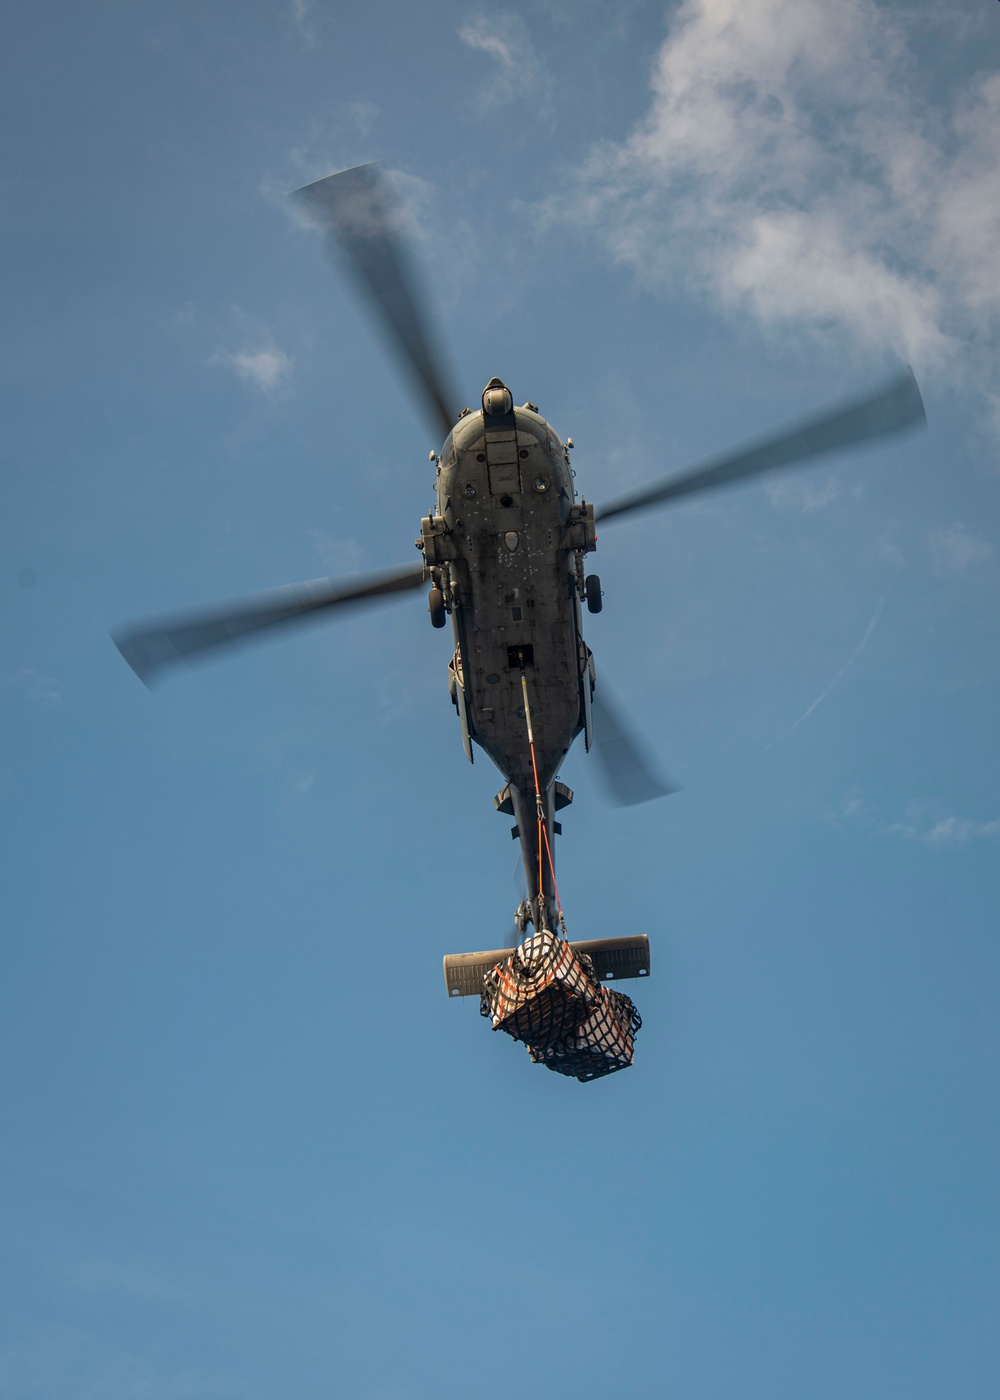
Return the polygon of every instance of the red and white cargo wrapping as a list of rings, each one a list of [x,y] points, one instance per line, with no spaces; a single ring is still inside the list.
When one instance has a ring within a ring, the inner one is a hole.
[[[514,949],[510,956],[486,972],[480,1012],[491,1019],[494,1030],[501,1030],[534,1048],[545,1047],[570,1034],[601,1002],[602,989],[593,976],[589,958],[575,953],[570,944],[544,928]]]
[[[641,1019],[631,999],[626,995],[602,986],[599,1002],[577,1026],[560,1038],[544,1046],[529,1043],[529,1053],[533,1062],[545,1064],[547,1068],[585,1082],[630,1066],[633,1060],[635,1035],[641,1027]]]

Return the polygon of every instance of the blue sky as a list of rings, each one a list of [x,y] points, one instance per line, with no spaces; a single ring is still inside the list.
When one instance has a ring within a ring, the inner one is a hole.
[[[462,4],[134,3],[11,10],[2,49],[3,415],[3,975],[0,979],[0,1395],[6,1400],[348,1396],[371,1400],[627,1395],[681,1400],[993,1397],[998,1392],[998,855],[998,433],[1000,11],[997,6],[694,0],[678,5],[541,0],[499,13]],[[582,751],[563,772],[577,794],[556,853],[571,937],[649,933],[654,951],[634,1069],[585,1087],[545,1072],[443,990],[440,956],[502,940],[518,895],[508,823],[491,809],[499,777],[482,755],[470,769],[446,692],[447,634],[432,632],[419,597],[178,674],[151,694],[129,673],[107,636],[111,625],[296,580],[406,564],[432,493],[427,429],[353,297],[284,199],[305,181],[372,157],[383,160],[403,202],[464,403],[497,373],[574,442],[579,488],[598,502],[873,385],[908,359],[923,388],[930,426],[922,436],[602,529],[597,557],[606,606],[586,630],[599,665],[681,793],[629,812],[606,806]]]

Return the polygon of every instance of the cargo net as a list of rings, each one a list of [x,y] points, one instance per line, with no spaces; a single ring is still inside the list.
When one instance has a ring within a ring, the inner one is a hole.
[[[485,973],[480,1009],[482,1015],[491,1018],[493,1030],[500,1030],[532,1046],[544,1046],[571,1032],[598,1002],[600,995],[591,960],[585,955],[576,955],[569,944],[544,928],[514,949],[510,956]]]
[[[575,953],[569,944],[546,929],[525,940],[510,956],[485,973],[480,1012],[491,1020],[492,1026],[527,1044],[532,1060],[560,1073],[586,1081],[631,1065],[634,1037],[642,1023],[629,997],[600,986],[589,956]]]
[[[602,986],[600,990],[600,1000],[587,1017],[571,1032],[544,1047],[529,1045],[529,1053],[533,1062],[545,1064],[551,1070],[586,1082],[630,1066],[633,1060],[635,1036],[641,1027],[641,1018],[632,1001],[627,995]]]

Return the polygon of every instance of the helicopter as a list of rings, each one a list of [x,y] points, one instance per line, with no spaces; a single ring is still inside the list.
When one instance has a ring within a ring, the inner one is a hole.
[[[174,664],[313,619],[425,589],[432,627],[452,626],[454,647],[447,682],[469,761],[477,746],[493,761],[506,782],[494,799],[496,810],[513,818],[524,871],[525,894],[515,913],[516,931],[566,929],[555,874],[553,839],[562,830],[555,815],[574,798],[557,774],[578,735],[599,759],[614,798],[629,805],[670,793],[672,785],[656,773],[599,684],[592,654],[584,639],[583,614],[602,611],[601,581],[585,564],[597,546],[596,525],[888,437],[925,423],[924,405],[912,371],[903,370],[876,391],[598,507],[578,496],[571,461],[572,439],[562,440],[531,401],[516,406],[511,388],[496,376],[484,387],[479,408],[457,411],[402,233],[401,210],[378,166],[367,164],[334,173],[297,191],[291,198],[351,272],[444,445],[429,454],[435,473],[435,511],[421,521],[418,564],[342,583],[324,580],[290,586],[196,614],[131,625],[111,634],[124,659],[147,685]],[[650,966],[645,936],[573,944],[589,953],[601,978],[647,975]],[[483,972],[507,949],[445,958],[445,979],[450,996],[479,992]]]

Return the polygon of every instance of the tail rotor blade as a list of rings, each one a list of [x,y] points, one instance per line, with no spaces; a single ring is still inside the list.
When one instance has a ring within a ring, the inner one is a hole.
[[[599,680],[593,698],[594,738],[592,749],[598,760],[602,777],[611,800],[622,806],[638,805],[670,794],[679,789],[659,774],[653,761],[644,751],[642,744],[633,734],[610,698],[603,683]]]
[[[111,635],[123,657],[143,682],[150,685],[166,667],[201,655],[233,646],[243,641],[339,608],[384,598],[421,587],[427,578],[423,566],[410,567],[350,584],[337,584],[325,579],[279,588],[227,606],[119,630]]]
[[[394,351],[416,383],[422,402],[431,410],[436,428],[446,437],[458,417],[440,356],[400,231],[401,216],[374,164],[366,164],[333,174],[296,191],[292,196],[318,229],[339,248],[363,291],[370,296]]]
[[[807,420],[795,427],[752,446],[718,458],[678,476],[626,496],[595,512],[598,521],[659,505],[678,498],[716,488],[782,468],[802,464],[821,456],[898,433],[925,423],[925,412],[920,392],[912,372],[908,370],[874,394],[852,402],[834,411]]]

